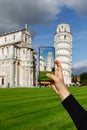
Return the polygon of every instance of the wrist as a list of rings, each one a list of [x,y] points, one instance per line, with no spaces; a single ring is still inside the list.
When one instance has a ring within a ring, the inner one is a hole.
[[[63,88],[65,89],[59,90],[59,95],[62,101],[66,99],[70,94],[70,93],[67,88]]]

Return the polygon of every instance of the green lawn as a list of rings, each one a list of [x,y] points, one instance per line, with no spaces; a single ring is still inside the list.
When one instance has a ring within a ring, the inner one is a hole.
[[[49,73],[53,74],[54,72],[55,71],[48,72],[50,71],[40,71],[39,74],[39,81],[50,81],[52,80],[45,75],[48,73]]]
[[[24,88],[19,89],[15,88],[16,89],[0,89],[0,130],[76,130],[76,129],[73,123],[68,114],[61,104],[60,100],[51,88]],[[73,94],[78,100],[85,109],[87,110],[87,87],[83,87],[77,88],[73,87],[75,88],[69,88],[70,90]]]

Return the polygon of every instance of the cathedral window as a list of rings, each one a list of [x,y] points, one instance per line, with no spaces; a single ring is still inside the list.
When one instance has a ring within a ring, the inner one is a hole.
[[[27,44],[27,35],[25,35],[25,41]]]
[[[66,35],[64,35],[64,39],[66,39]]]
[[[23,54],[25,54],[25,50],[23,50]]]
[[[7,47],[7,55],[9,52],[9,47]]]
[[[4,78],[2,78],[2,85],[4,85]]]

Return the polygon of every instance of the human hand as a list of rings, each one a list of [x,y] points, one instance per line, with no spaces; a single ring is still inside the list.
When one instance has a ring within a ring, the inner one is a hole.
[[[58,96],[59,94],[59,96],[63,101],[68,95],[69,97],[70,93],[64,83],[64,81],[62,71],[62,67],[59,61],[57,60],[54,61],[57,66],[57,71],[56,69],[55,74],[49,74],[48,72],[47,77],[51,78],[51,79],[55,82],[51,83],[51,85],[53,89],[56,93]]]

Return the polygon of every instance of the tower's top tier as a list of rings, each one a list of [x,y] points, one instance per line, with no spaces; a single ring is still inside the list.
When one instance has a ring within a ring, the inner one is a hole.
[[[48,55],[51,56],[52,54],[52,52],[48,52]]]
[[[62,32],[66,32],[70,33],[70,25],[68,24],[59,24],[57,27],[56,33]]]

